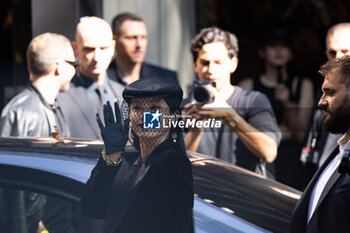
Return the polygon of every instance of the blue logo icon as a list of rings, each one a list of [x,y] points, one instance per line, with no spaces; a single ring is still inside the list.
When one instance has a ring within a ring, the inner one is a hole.
[[[157,112],[144,112],[143,115],[143,128],[146,129],[160,129],[161,127],[161,114],[158,109]]]

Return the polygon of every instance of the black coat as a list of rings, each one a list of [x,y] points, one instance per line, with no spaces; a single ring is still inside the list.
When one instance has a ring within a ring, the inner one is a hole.
[[[0,191],[3,196],[3,200],[0,200],[0,211],[6,214],[5,229],[0,228],[0,232],[14,232],[19,233],[26,232],[31,233],[37,231],[39,220],[43,220],[46,227],[51,233],[67,233],[74,232],[72,220],[73,220],[73,207],[71,203],[44,195],[21,190],[4,189]],[[60,136],[69,136],[69,131],[64,121],[60,108],[57,106],[55,112],[45,100],[37,88],[35,84],[31,83],[28,87],[12,99],[3,110],[0,122],[0,137],[16,136],[25,137],[49,137],[53,130],[53,126],[56,125],[60,132]]]
[[[330,178],[325,187],[321,195],[318,203],[309,224],[307,224],[307,220],[309,201],[312,191],[317,181],[324,170],[330,162],[337,154],[340,151],[337,149],[331,154],[327,160],[317,172],[305,190],[294,211],[292,218],[290,232],[301,233],[301,232],[316,233],[329,233],[334,232],[341,233],[350,232],[350,176],[346,174],[341,174],[336,170]]]
[[[68,128],[65,121],[64,121],[60,107],[59,107],[54,111],[50,105],[45,100],[37,88],[35,84],[31,83],[27,88],[13,98],[5,107],[2,112],[0,122],[0,136],[3,137],[15,136],[26,137],[49,137],[54,130],[54,125],[56,125],[60,132],[60,136],[70,136]]]
[[[123,153],[123,161],[119,166],[113,167],[108,167],[102,158],[100,158],[89,179],[86,186],[87,189],[83,196],[82,201],[83,213],[88,216],[98,218],[104,218],[104,222],[103,233],[134,233],[138,232],[151,233],[193,233],[193,227],[192,213],[193,203],[193,187],[192,170],[191,165],[186,155],[173,149],[169,149],[169,139],[155,149],[144,162],[139,153]]]

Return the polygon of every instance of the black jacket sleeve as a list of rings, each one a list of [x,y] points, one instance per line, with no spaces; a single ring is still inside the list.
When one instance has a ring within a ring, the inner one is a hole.
[[[115,166],[107,166],[105,161],[103,159],[101,155],[94,169],[92,170],[91,175],[85,186],[85,189],[82,196],[81,202],[82,210],[83,214],[89,217],[98,218],[104,218],[107,203],[106,202],[107,198],[106,197],[111,187],[112,182],[118,171],[121,165]]]

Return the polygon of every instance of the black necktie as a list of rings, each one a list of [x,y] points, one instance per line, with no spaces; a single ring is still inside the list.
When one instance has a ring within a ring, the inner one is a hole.
[[[98,108],[98,112],[102,120],[103,118],[103,105],[106,104],[106,98],[103,86],[98,86],[96,90],[97,94],[98,92],[100,102]]]

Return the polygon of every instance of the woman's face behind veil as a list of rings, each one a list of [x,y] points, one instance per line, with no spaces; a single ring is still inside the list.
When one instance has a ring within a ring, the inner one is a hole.
[[[130,127],[140,139],[141,141],[144,139],[157,139],[165,139],[169,134],[170,128],[163,127],[162,122],[163,116],[170,116],[170,110],[167,104],[162,97],[146,97],[144,98],[133,98],[130,108]]]

